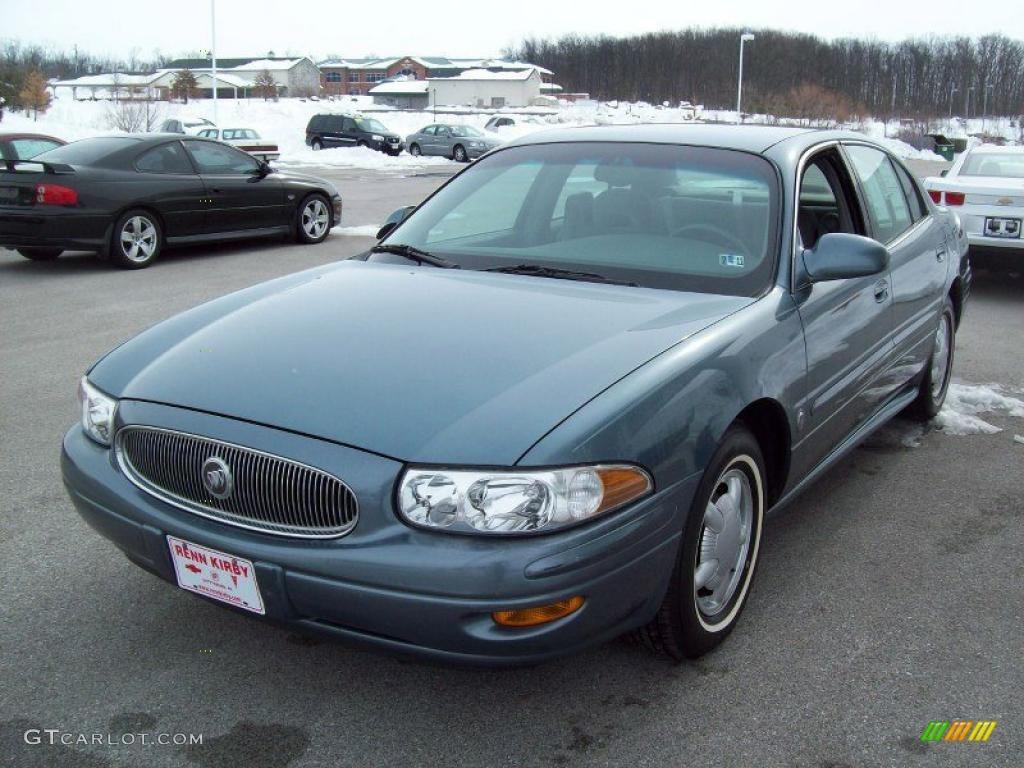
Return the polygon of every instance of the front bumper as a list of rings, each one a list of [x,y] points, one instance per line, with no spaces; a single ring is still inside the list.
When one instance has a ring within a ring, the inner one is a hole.
[[[115,466],[109,451],[89,440],[77,425],[65,435],[62,457],[63,480],[82,518],[141,567],[175,584],[175,577],[165,538],[167,534],[253,561],[268,620],[353,642],[446,662],[503,665],[538,662],[600,643],[650,621],[660,604],[675,561],[681,527],[680,510],[688,509],[698,478],[687,479],[626,510],[586,526],[551,535],[501,540],[417,530],[400,523],[392,508],[393,485],[402,468],[399,463],[342,446],[214,416],[125,400],[118,408],[125,420],[187,431],[271,451],[330,471],[348,482],[360,500],[360,521],[350,535],[332,540],[293,540],[241,529],[180,510],[138,489]],[[582,594],[587,602],[578,612],[552,623],[528,629],[506,629],[492,623],[491,612],[549,603]]]

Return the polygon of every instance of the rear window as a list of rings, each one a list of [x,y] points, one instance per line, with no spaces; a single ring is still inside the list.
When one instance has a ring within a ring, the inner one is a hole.
[[[420,207],[388,240],[412,245],[451,259],[466,268],[489,269],[525,264],[588,272],[642,286],[755,297],[771,283],[777,249],[778,183],[773,167],[763,158],[743,152],[700,147],[630,143],[583,142],[514,147],[490,155],[461,174]]]
[[[62,163],[74,165],[87,165],[95,162],[136,142],[132,139],[116,137],[100,137],[80,140],[42,153],[32,159],[40,161]]]
[[[990,153],[972,153],[967,156],[959,175],[996,177],[1003,178],[1024,178],[1024,153]]]

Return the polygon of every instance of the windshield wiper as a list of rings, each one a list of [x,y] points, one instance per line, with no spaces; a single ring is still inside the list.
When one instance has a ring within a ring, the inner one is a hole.
[[[600,274],[580,271],[569,270],[534,264],[520,264],[512,266],[495,267],[483,271],[571,280],[595,282],[636,287],[637,283],[613,279]]]
[[[393,253],[422,263],[426,263],[441,268],[461,268],[457,263],[431,253],[406,244],[393,244],[384,243],[373,246],[370,250],[374,253]]]

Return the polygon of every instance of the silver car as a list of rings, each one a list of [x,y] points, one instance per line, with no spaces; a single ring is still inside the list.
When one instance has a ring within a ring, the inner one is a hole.
[[[407,137],[406,144],[410,153],[415,156],[424,155],[440,155],[462,162],[467,162],[499,146],[502,142],[471,126],[459,124],[431,124]]]

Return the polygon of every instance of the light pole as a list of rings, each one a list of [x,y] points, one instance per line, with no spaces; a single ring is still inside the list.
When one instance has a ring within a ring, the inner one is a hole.
[[[969,118],[969,110],[971,93],[975,88],[974,86],[970,86],[966,89],[965,100],[965,120]]]
[[[743,62],[744,42],[754,41],[755,37],[752,33],[742,33],[740,37],[739,58],[738,89],[737,87],[737,122],[742,122],[741,104],[742,98]]]
[[[983,88],[983,106],[982,129],[982,133],[984,134],[986,129],[987,105],[987,98],[988,92],[995,86],[991,85],[985,85]]]
[[[211,52],[212,74],[213,100],[213,121],[215,125],[219,126],[217,111],[217,70],[216,47],[215,0],[211,0]]]
[[[959,89],[955,86],[951,86],[950,94],[949,109],[949,114],[950,124],[952,119],[953,103],[953,96]]]

